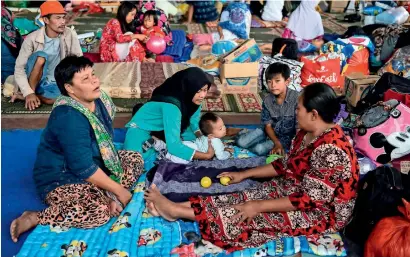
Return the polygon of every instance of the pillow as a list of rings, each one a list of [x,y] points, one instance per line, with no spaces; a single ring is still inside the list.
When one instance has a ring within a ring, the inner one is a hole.
[[[266,82],[265,76],[265,72],[267,68],[268,68],[270,64],[278,62],[283,63],[288,65],[291,71],[289,88],[293,89],[299,92],[302,90],[301,83],[302,82],[301,77],[301,71],[303,67],[304,63],[284,58],[281,54],[278,54],[273,57],[264,56],[260,59],[259,68],[258,84],[260,90],[264,89],[268,89],[268,86]]]
[[[246,23],[248,22],[247,16],[251,16],[248,8],[246,4],[242,3],[238,3],[234,2],[229,4],[221,15],[221,18],[218,26],[231,32],[241,39],[249,39],[249,34],[246,28],[251,25]]]

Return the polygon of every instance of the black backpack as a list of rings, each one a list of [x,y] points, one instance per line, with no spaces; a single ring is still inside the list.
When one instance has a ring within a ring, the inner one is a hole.
[[[391,89],[401,93],[408,94],[410,93],[410,80],[406,78],[387,72],[386,71],[376,83],[373,87],[370,87],[367,94],[363,93],[364,97],[358,102],[356,107],[353,110],[354,113],[359,114],[363,113],[367,109],[378,102],[383,100],[384,93],[388,90]]]
[[[376,169],[366,174],[364,178],[360,180],[359,184],[358,193],[351,221],[344,230],[346,237],[358,244],[363,246],[375,225],[384,217],[399,216],[398,206],[402,206],[402,198],[409,200],[410,198],[410,180],[409,176],[400,172],[396,169],[388,166],[381,166]]]

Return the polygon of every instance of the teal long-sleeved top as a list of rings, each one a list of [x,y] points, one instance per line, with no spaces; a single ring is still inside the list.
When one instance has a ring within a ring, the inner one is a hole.
[[[126,126],[128,128],[123,149],[137,151],[143,154],[144,159],[153,154],[152,150],[146,153],[142,153],[142,146],[145,141],[150,138],[150,132],[155,131],[164,131],[168,152],[173,155],[181,158],[185,160],[192,160],[195,150],[186,146],[182,142],[182,140],[195,140],[196,137],[194,133],[199,130],[199,124],[201,107],[193,114],[190,120],[190,126],[181,134],[181,124],[182,116],[178,107],[173,104],[162,102],[148,102],[142,106]]]

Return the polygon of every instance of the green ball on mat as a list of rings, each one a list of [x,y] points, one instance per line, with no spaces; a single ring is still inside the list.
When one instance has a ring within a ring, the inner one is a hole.
[[[269,164],[278,159],[283,157],[283,156],[276,154],[271,154],[273,155],[269,155],[266,160],[266,164]]]

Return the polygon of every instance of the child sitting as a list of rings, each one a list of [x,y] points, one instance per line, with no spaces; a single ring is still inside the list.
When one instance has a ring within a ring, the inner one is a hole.
[[[286,64],[280,63],[273,63],[266,70],[265,77],[271,93],[264,98],[261,116],[262,127],[249,132],[240,132],[235,143],[240,147],[247,149],[260,156],[271,154],[276,154],[283,155],[289,150],[292,140],[296,133],[296,114],[295,114],[299,93],[287,87],[290,81],[290,69]]]
[[[149,10],[144,13],[143,24],[141,28],[141,32],[149,38],[150,37],[154,36],[165,37],[165,33],[162,30],[158,25],[158,18],[155,10]],[[146,58],[149,59],[154,59],[155,61],[156,55],[147,49],[146,50]]]
[[[182,142],[187,146],[198,151],[206,153],[208,150],[208,141],[210,140],[215,152],[216,159],[221,160],[225,160],[229,159],[232,155],[233,149],[229,148],[226,148],[221,139],[226,135],[226,129],[225,125],[223,121],[220,117],[213,113],[206,113],[202,115],[200,120],[199,125],[200,130],[203,135],[198,138],[193,142],[189,141]],[[159,152],[158,159],[164,159],[169,160],[176,163],[186,164],[190,162],[180,158],[172,155],[168,153],[166,149],[166,145],[163,141],[153,137],[142,146],[145,151],[152,147],[158,152]]]
[[[229,4],[221,14],[220,21],[218,25],[218,31],[211,34],[197,34],[193,35],[193,41],[195,45],[201,46],[201,50],[204,51],[208,49],[215,43],[221,40],[226,40],[235,41],[239,43],[244,40],[249,38],[251,23],[252,16],[246,3],[242,3],[234,2]]]

